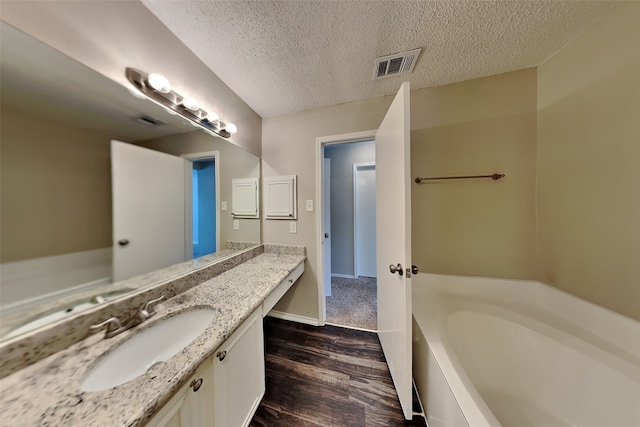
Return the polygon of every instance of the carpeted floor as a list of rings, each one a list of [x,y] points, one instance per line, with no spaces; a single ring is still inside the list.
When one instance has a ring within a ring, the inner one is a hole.
[[[348,278],[332,277],[332,295],[326,298],[326,322],[337,325],[354,327],[372,330],[377,330],[377,285],[376,278],[362,277],[352,279]]]

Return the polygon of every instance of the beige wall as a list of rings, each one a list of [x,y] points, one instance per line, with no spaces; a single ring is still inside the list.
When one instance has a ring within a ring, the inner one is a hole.
[[[246,104],[206,66],[138,0],[130,1],[2,1],[0,18],[4,21],[34,37],[100,73],[128,87],[130,83],[125,78],[125,67],[134,67],[146,72],[160,72],[170,80],[176,91],[197,97],[204,109],[218,112],[223,121],[235,123],[240,131],[229,140],[259,156],[261,152],[261,117]]]
[[[640,85],[637,78],[640,65],[640,3],[623,3],[538,68],[411,92],[412,177],[501,172],[508,176],[502,181],[464,181],[412,186],[413,260],[425,272],[539,280],[640,321],[640,228],[637,223],[640,216]],[[300,178],[299,203],[315,197],[315,137],[377,128],[392,97],[387,97],[263,120],[263,169],[265,175],[296,173]],[[314,317],[317,311],[315,213],[301,212],[297,235],[288,234],[288,224],[264,221],[265,242],[306,245],[310,259],[303,279],[277,308],[296,314]]]
[[[159,138],[154,140],[136,143],[139,145],[178,156],[185,154],[218,151],[219,157],[217,166],[220,177],[220,201],[227,201],[228,210],[220,212],[220,246],[225,249],[227,241],[242,242],[261,242],[261,221],[257,219],[239,219],[240,226],[238,231],[233,229],[233,218],[231,214],[232,198],[231,180],[237,178],[260,177],[260,159],[254,155],[235,146],[222,139],[208,135],[201,131],[193,131],[185,133]]]
[[[540,280],[640,321],[640,3],[630,2],[619,6],[541,66],[538,72],[538,175],[538,192],[540,263]]]
[[[535,69],[517,72],[445,86],[411,92],[412,164],[412,175],[491,172],[496,171],[506,173],[509,178],[499,182],[469,182],[430,186],[412,184],[414,237],[413,242],[413,256],[416,263],[425,271],[453,274],[469,274],[511,278],[534,278],[536,265],[534,192],[535,188],[536,82]],[[263,176],[298,174],[298,234],[289,234],[288,221],[263,220],[264,242],[306,246],[308,258],[305,274],[275,309],[315,318],[318,312],[317,289],[316,212],[305,212],[304,200],[316,199],[316,137],[377,129],[394,97],[390,96],[375,99],[282,116],[263,119]],[[443,253],[429,249],[433,247],[445,249]]]
[[[536,70],[530,69],[520,71],[412,92],[411,177],[452,176],[503,173],[507,176],[498,182],[488,179],[445,181],[412,184],[412,261],[424,272],[520,279],[536,279],[535,179],[536,133]]]
[[[109,137],[68,124],[55,121],[43,116],[34,116],[32,112],[24,112],[4,104],[0,107],[2,112],[0,169],[1,201],[0,223],[1,263],[111,247],[111,182]]]
[[[363,102],[352,103],[298,113],[263,119],[263,140],[262,163],[263,177],[293,174],[298,175],[298,209],[297,234],[289,234],[289,221],[277,220],[263,220],[263,236],[266,243],[300,245],[306,246],[307,256],[305,272],[301,278],[277,305],[275,309],[290,313],[314,318],[318,317],[318,306],[316,232],[316,212],[305,212],[305,199],[317,201],[316,188],[316,137],[327,136],[369,130],[377,128],[392,101],[392,97],[382,97]]]

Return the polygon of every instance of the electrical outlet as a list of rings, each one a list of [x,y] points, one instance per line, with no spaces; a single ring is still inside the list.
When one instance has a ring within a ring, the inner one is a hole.
[[[306,200],[306,211],[311,212],[314,210],[313,205],[313,200]]]
[[[226,211],[227,209],[227,201],[221,201],[220,203],[220,207],[221,211]]]
[[[239,221],[240,220],[236,219],[234,220],[233,221],[233,229],[235,230],[239,230]]]
[[[294,221],[292,221],[289,223],[290,227],[290,233],[294,234],[297,233],[297,223]]]

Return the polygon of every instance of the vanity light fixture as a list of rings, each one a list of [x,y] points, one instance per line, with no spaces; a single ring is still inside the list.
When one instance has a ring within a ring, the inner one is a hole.
[[[166,77],[156,73],[147,74],[139,70],[131,68],[126,68],[126,77],[133,85],[137,91],[143,94],[149,99],[162,106],[168,110],[171,114],[178,114],[186,119],[195,126],[202,128],[208,132],[225,138],[229,138],[233,134],[237,133],[237,126],[232,123],[225,123],[221,121],[219,115],[214,112],[208,113],[201,108],[198,102],[195,98],[188,96],[182,96],[171,89],[171,85]]]
[[[187,109],[196,112],[200,109],[198,101],[195,98],[186,96],[182,99],[181,104],[183,106]]]
[[[227,123],[225,126],[225,130],[231,134],[235,134],[237,132],[237,128],[235,124],[231,123]]]
[[[149,85],[152,88],[157,91],[165,94],[171,92],[171,87],[170,83],[167,78],[160,74],[156,73],[152,73],[148,75],[147,81]]]
[[[217,113],[213,112],[209,112],[206,118],[207,118],[208,121],[215,124],[219,123],[220,119],[219,115]]]

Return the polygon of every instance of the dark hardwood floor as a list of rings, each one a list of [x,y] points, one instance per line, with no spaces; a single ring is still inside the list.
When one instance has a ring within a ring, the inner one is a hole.
[[[266,317],[265,323],[266,367],[266,393],[250,425],[256,427],[346,426],[350,427],[369,426],[426,426],[424,420],[417,416],[411,421],[405,421],[400,406],[377,335],[378,334],[330,326],[316,327]]]

